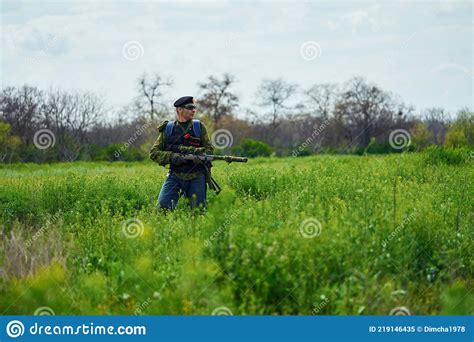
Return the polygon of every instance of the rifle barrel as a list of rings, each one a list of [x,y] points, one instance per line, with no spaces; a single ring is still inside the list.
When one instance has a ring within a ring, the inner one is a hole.
[[[248,161],[248,158],[244,157],[231,156],[227,155],[220,155],[200,154],[185,154],[184,157],[188,160],[192,160],[197,157],[202,161],[204,162],[216,160],[224,160],[228,162],[228,163],[233,162],[242,162],[244,163]]]
[[[228,162],[247,162],[248,160],[248,158],[244,157],[240,157],[224,155],[207,155],[205,156],[210,157],[215,160],[224,160]]]

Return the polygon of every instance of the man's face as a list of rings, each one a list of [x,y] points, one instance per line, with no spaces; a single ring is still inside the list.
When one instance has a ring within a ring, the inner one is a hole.
[[[194,116],[196,112],[196,106],[194,105],[187,105],[183,107],[178,107],[177,110],[178,115],[182,121],[187,121],[194,118]]]

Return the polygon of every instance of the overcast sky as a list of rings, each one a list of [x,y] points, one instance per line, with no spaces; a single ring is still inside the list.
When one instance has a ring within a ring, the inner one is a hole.
[[[379,1],[375,2],[347,1],[264,2],[244,1],[167,2],[163,1],[12,1],[0,0],[2,37],[1,58],[1,72],[2,86],[29,84],[45,88],[52,86],[67,89],[92,90],[104,96],[108,104],[117,108],[130,102],[136,94],[136,79],[144,72],[158,72],[173,78],[174,85],[165,96],[171,101],[183,95],[197,95],[197,83],[211,74],[218,75],[228,71],[238,79],[235,89],[244,107],[255,104],[254,94],[261,80],[280,77],[306,88],[315,83],[344,82],[356,75],[360,75],[399,95],[418,110],[428,107],[443,107],[451,111],[467,106],[473,109],[473,4],[469,1]]]

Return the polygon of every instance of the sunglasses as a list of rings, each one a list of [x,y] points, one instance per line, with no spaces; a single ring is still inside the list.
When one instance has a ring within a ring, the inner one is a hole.
[[[197,108],[197,106],[193,104],[188,104],[182,107],[188,110],[192,110]]]

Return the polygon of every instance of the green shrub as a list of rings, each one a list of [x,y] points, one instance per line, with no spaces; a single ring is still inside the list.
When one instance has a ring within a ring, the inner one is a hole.
[[[467,148],[449,148],[440,146],[432,145],[427,148],[423,153],[424,157],[424,163],[431,165],[441,164],[452,165],[460,165],[465,163],[468,161],[470,154],[470,150]]]
[[[453,123],[449,125],[449,128],[445,138],[445,145],[449,147],[465,147],[474,145],[474,114],[467,111],[462,111],[458,113],[456,120]]]
[[[91,150],[91,155],[93,160],[114,161],[140,161],[145,159],[145,154],[139,148],[131,147],[127,147],[125,143],[118,143],[112,144],[102,148],[95,146]]]
[[[311,151],[307,146],[306,148],[302,148],[301,150],[297,147],[289,154],[295,157],[300,157],[309,156],[313,153]]]
[[[377,143],[376,138],[372,137],[369,143],[366,147],[359,147],[355,148],[353,153],[357,155],[374,154],[383,154],[396,153],[400,153],[404,151],[413,151],[414,147],[411,145],[407,146],[402,149],[394,149],[387,140],[381,143]]]
[[[232,150],[234,154],[241,156],[251,157],[266,157],[271,155],[272,151],[271,147],[267,144],[260,141],[247,138],[249,139],[243,139],[240,144],[234,146]]]

